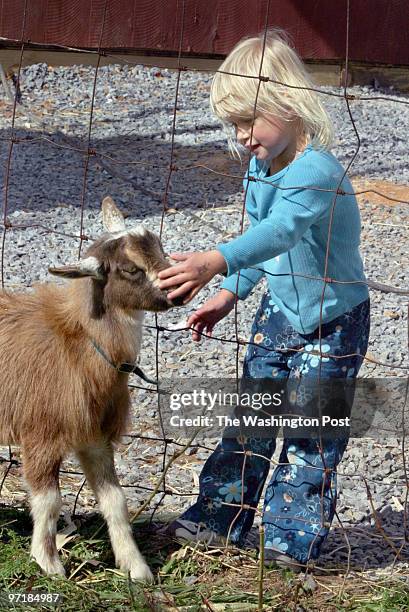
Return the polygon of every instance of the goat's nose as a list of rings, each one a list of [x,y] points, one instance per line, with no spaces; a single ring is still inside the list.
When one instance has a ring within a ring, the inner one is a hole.
[[[170,299],[171,304],[176,307],[178,306],[182,306],[183,304],[183,302],[184,296],[179,296],[175,298],[171,300]]]

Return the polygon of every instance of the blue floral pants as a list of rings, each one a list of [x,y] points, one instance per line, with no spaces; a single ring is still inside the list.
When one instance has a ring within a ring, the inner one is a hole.
[[[265,528],[265,548],[283,552],[302,563],[318,558],[323,543],[328,534],[336,507],[336,470],[348,443],[348,435],[330,439],[314,439],[286,437],[284,430],[283,448],[265,494],[262,522]],[[318,374],[323,378],[356,378],[367,349],[370,325],[370,304],[368,299],[332,321],[321,326],[321,356],[311,352],[320,350],[319,329],[305,335],[297,332],[266,293],[258,310],[252,326],[251,339],[244,363],[244,378],[317,378]],[[228,538],[231,542],[242,546],[252,525],[256,509],[269,472],[271,458],[276,448],[276,439],[267,437],[259,438],[231,437],[226,429],[220,443],[205,463],[200,476],[200,491],[197,501],[183,513],[182,518],[192,521]]]

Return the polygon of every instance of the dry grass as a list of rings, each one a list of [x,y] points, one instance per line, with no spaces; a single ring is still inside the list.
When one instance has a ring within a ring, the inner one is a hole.
[[[262,602],[259,597],[260,577],[258,558],[254,552],[235,549],[208,549],[201,545],[181,547],[169,538],[149,529],[142,517],[135,527],[135,535],[156,576],[156,584],[151,586],[134,584],[114,568],[114,561],[106,531],[99,517],[91,514],[76,523],[76,531],[62,542],[61,554],[69,579],[43,577],[37,567],[28,557],[31,523],[28,512],[4,507],[0,512],[0,534],[2,542],[2,551],[0,559],[0,591],[60,592],[64,598],[62,606],[57,608],[65,611],[123,610],[184,612],[203,611],[242,611],[259,610],[336,612],[340,610],[383,611],[387,612],[408,610],[409,604],[409,571],[391,571],[352,572],[347,575],[335,571],[329,575],[298,575],[274,568],[265,570],[261,589]]]

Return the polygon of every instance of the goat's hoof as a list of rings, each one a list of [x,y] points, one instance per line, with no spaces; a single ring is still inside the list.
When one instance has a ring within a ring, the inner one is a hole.
[[[58,558],[54,559],[44,559],[40,560],[32,557],[40,567],[45,574],[50,575],[57,575],[65,577],[66,573],[64,568],[61,562]]]
[[[139,563],[134,565],[134,566],[130,568],[130,576],[132,580],[137,581],[142,581],[147,583],[151,583],[154,581],[154,577],[149,567],[146,563]]]

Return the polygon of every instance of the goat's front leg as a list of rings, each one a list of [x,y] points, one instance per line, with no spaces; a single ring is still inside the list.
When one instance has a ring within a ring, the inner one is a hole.
[[[113,451],[112,444],[107,441],[98,446],[77,451],[77,455],[80,461],[88,482],[94,492],[99,503],[100,509],[107,523],[117,566],[124,571],[129,571],[131,578],[135,580],[152,581],[154,577],[134,541],[124,494],[118,480],[114,465]]]
[[[57,523],[61,506],[61,497],[59,487],[59,471],[61,460],[60,451],[52,445],[38,444],[34,447],[29,441],[22,444],[23,464],[24,476],[30,491],[30,503],[33,522],[33,530],[31,550],[31,555],[43,570],[48,574],[56,574],[65,575],[65,571],[58,555],[56,544],[56,537]]]

